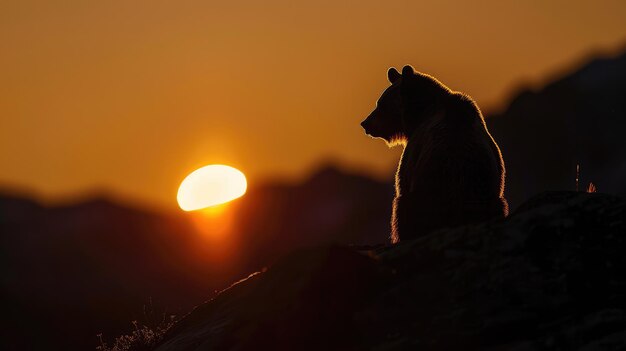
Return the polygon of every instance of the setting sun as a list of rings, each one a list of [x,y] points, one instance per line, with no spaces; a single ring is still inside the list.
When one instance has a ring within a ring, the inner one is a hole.
[[[178,190],[177,199],[180,208],[186,211],[190,211],[197,210],[225,203],[240,197],[245,194],[247,187],[247,183],[245,175],[240,171],[232,167],[224,165],[209,165],[198,169],[189,174],[182,182]]]

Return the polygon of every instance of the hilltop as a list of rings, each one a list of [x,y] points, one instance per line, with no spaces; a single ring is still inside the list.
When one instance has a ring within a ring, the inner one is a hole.
[[[228,350],[300,350],[307,349],[386,350],[422,349],[429,350],[618,350],[626,348],[626,261],[623,254],[626,249],[626,200],[609,195],[568,192],[552,192],[539,195],[523,205],[510,218],[472,226],[444,229],[419,239],[376,250],[367,250],[338,246],[325,246],[297,251],[281,260],[264,272],[257,273],[223,291],[209,302],[199,306],[169,330],[157,351]]]

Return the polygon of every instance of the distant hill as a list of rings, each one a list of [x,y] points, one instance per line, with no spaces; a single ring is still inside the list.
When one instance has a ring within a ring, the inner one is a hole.
[[[149,213],[121,206],[103,199],[97,199],[84,203],[61,207],[46,208],[28,200],[5,196],[0,198],[0,239],[2,243],[2,278],[1,291],[5,305],[3,316],[7,327],[2,330],[1,345],[3,350],[68,349],[93,349],[98,332],[118,333],[128,328],[128,323],[135,319],[161,318],[161,312],[179,313],[202,299],[219,286],[219,281],[203,282],[201,276],[210,271],[199,257],[188,254],[197,244],[188,224],[180,218]],[[144,316],[144,304],[151,311],[153,307],[149,306],[151,297],[157,304],[156,316]]]
[[[392,186],[357,175],[345,173],[331,166],[325,166],[301,184],[267,184],[251,189],[244,197],[232,203],[229,209],[235,221],[224,242],[207,240],[203,222],[195,223],[191,215],[180,213],[154,213],[121,205],[104,198],[58,207],[44,207],[31,200],[17,196],[0,195],[1,284],[0,293],[5,304],[3,317],[9,328],[3,328],[0,343],[0,349],[7,350],[43,349],[48,350],[93,349],[97,343],[96,334],[103,332],[106,339],[130,331],[132,319],[156,324],[166,315],[183,313],[250,272],[258,270],[298,247],[333,243],[350,244],[370,244],[384,242],[388,235]]]
[[[580,163],[580,187],[585,188],[591,181],[603,192],[626,195],[626,52],[616,57],[595,59],[574,72],[559,79],[536,91],[529,90],[520,92],[503,113],[489,116],[487,123],[491,132],[498,142],[504,155],[507,169],[507,196],[513,208],[532,195],[545,190],[575,190],[576,165]]]
[[[310,176],[303,184],[292,186],[276,184],[250,191],[245,202],[241,203],[236,214],[242,219],[237,229],[238,233],[243,236],[241,249],[249,253],[242,256],[252,259],[251,266],[258,266],[258,262],[268,262],[277,255],[289,252],[295,248],[328,243],[338,243],[364,245],[372,245],[388,242],[390,230],[389,221],[394,188],[392,184],[379,182],[359,175],[344,173],[336,167],[328,165],[321,168]]]

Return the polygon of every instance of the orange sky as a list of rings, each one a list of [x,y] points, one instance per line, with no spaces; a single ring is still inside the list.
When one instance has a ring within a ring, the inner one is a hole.
[[[616,50],[626,42],[626,1],[405,1],[271,1],[116,1],[50,1],[8,0],[0,4],[0,185],[32,190],[46,199],[97,188],[166,206],[175,206],[176,190],[183,177],[194,169],[209,163],[226,163],[246,172],[251,184],[269,177],[300,179],[320,161],[329,156],[347,165],[390,176],[400,152],[364,136],[358,123],[369,113],[381,91],[386,87],[386,68],[411,63],[416,69],[435,75],[452,88],[472,95],[485,110],[503,100],[522,81],[539,84],[544,76],[576,62],[594,50]]]

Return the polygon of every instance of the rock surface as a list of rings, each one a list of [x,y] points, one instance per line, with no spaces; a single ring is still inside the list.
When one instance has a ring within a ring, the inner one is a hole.
[[[329,246],[299,251],[284,258],[264,272],[254,274],[230,287],[194,310],[169,330],[156,350],[300,350],[304,349],[383,350],[417,349],[434,350],[626,350],[626,203],[623,199],[609,195],[568,192],[542,193],[528,201],[507,219],[473,226],[445,229],[416,240],[403,242],[395,246],[370,249]]]

